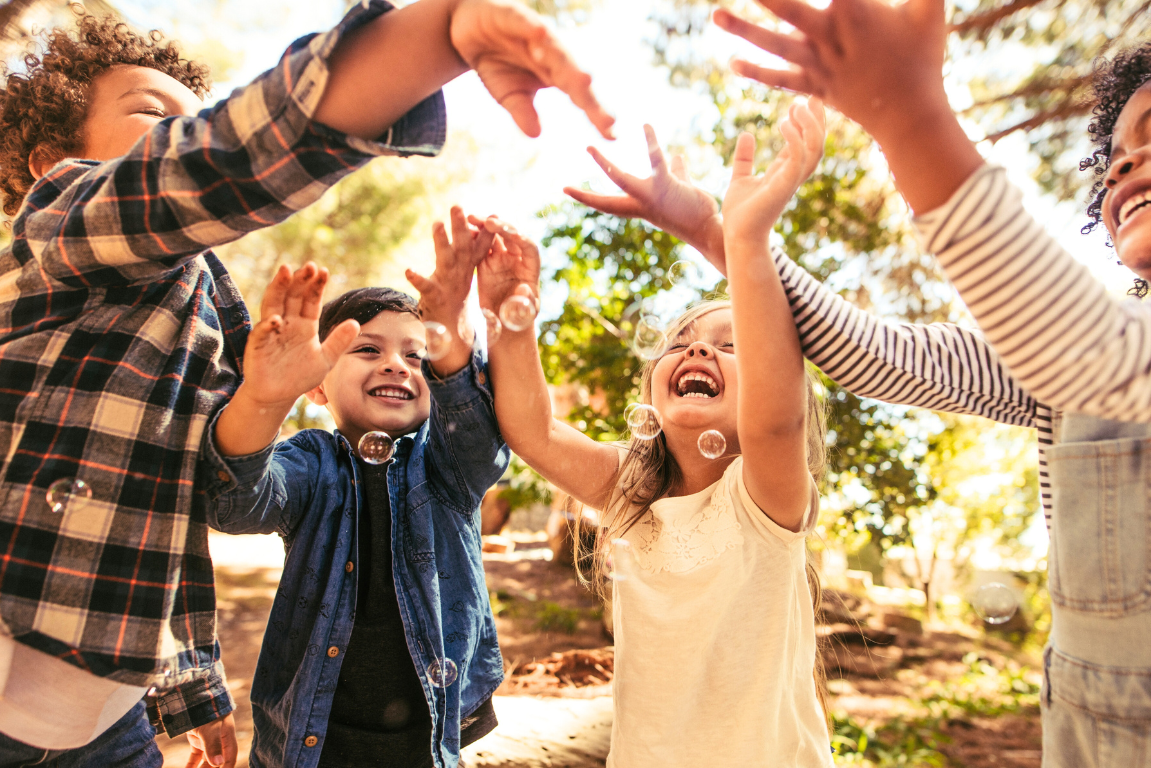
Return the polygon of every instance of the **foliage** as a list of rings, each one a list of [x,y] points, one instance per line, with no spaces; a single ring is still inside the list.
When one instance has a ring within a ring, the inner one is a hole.
[[[539,345],[545,376],[552,385],[579,384],[590,396],[578,399],[570,414],[558,414],[596,440],[620,440],[626,432],[623,408],[637,397],[641,362],[630,348],[631,336],[645,299],[652,297],[663,287],[666,270],[678,259],[683,246],[678,240],[640,220],[627,220],[566,204],[543,212],[549,228],[542,242],[554,266],[549,280],[568,285],[569,297],[558,317],[541,323]]]
[[[539,631],[546,632],[558,631],[570,635],[578,631],[579,622],[584,612],[579,609],[565,607],[550,601],[542,601],[538,606],[536,611],[535,626]]]
[[[536,504],[550,505],[553,498],[553,492],[551,486],[529,467],[517,456],[513,456],[508,468],[503,478],[508,484],[499,491],[499,497],[507,501],[511,510],[530,507]]]

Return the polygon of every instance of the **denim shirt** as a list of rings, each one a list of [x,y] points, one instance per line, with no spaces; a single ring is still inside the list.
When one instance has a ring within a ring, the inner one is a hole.
[[[249,764],[306,768],[318,765],[342,659],[353,631],[359,564],[357,541],[358,517],[364,504],[352,446],[341,434],[308,429],[258,454],[223,459],[210,438],[205,442],[202,467],[216,488],[209,492],[209,523],[229,533],[279,533],[284,539],[286,563],[270,616],[251,689],[255,735]],[[433,724],[431,752],[438,768],[453,768],[459,760],[460,721],[486,700],[503,680],[503,667],[482,566],[479,505],[485,491],[502,475],[510,455],[498,431],[483,353],[476,351],[466,368],[440,381],[423,363],[432,402],[430,418],[413,434],[398,438],[387,472],[392,522],[393,573],[401,616],[413,662],[422,681]],[[458,667],[458,679],[446,688],[433,686],[427,671],[434,661],[450,658]]]

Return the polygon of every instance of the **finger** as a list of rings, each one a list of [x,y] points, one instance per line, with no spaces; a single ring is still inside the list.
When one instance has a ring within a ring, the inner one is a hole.
[[[451,263],[453,256],[451,243],[448,238],[446,228],[443,222],[438,221],[433,224],[433,231],[432,231],[434,247],[436,255],[436,262],[437,268],[442,264],[447,265]]]
[[[431,280],[417,273],[410,269],[405,271],[405,276],[415,289],[422,295],[430,290],[434,289],[435,285]]]
[[[629,196],[612,196],[570,187],[564,187],[563,192],[578,202],[586,206],[608,214],[625,218],[632,218],[640,216],[640,209],[637,201]]]
[[[299,316],[303,305],[304,296],[308,289],[308,284],[315,275],[317,268],[313,262],[308,262],[293,274],[292,279],[288,287],[284,305],[284,310],[283,314],[285,318]]]
[[[351,345],[359,334],[360,326],[357,321],[350,319],[341,323],[332,330],[321,345],[321,351],[330,368],[335,365],[338,359]]]
[[[537,138],[541,132],[540,120],[534,105],[534,90],[529,91],[513,91],[503,96],[499,101],[501,105],[512,117],[517,126],[526,135],[532,138]]]
[[[724,9],[718,9],[713,16],[715,23],[726,31],[749,42],[798,66],[813,67],[818,64],[818,59],[814,50],[806,37],[801,33],[781,33],[751,23]]]
[[[260,308],[260,317],[264,318],[274,314],[282,314],[284,307],[284,303],[292,276],[292,270],[286,265],[280,265],[262,298]]]
[[[529,54],[533,64],[530,68],[546,85],[553,86],[565,93],[577,107],[582,110],[604,138],[613,139],[612,128],[615,120],[599,103],[591,88],[592,79],[590,75],[582,71],[556,38],[543,25],[537,25],[534,30],[528,43]]]
[[[461,207],[457,205],[450,208],[450,219],[452,227],[452,232],[453,256],[456,248],[460,248],[471,243],[473,239],[471,231],[468,227],[466,218]],[[459,260],[453,257],[453,262]]]
[[[825,134],[809,103],[800,106],[796,111],[796,116],[802,135],[805,157],[804,162],[806,171],[808,175],[813,171],[822,155],[825,141]],[[820,103],[815,99],[817,107]]]
[[[185,765],[185,768],[200,768],[204,763],[204,753],[199,749],[194,746]]]
[[[496,236],[495,232],[489,232],[486,228],[482,228],[476,234],[473,244],[472,258],[469,265],[474,269],[484,259],[489,252]]]
[[[733,158],[733,179],[752,176],[754,172],[754,163],[756,143],[753,135],[747,132],[743,132],[738,136],[735,152]]]
[[[671,163],[671,173],[678,179],[682,181],[687,181],[687,175],[685,165],[685,160],[682,154],[674,154]]]
[[[826,35],[830,28],[830,21],[827,14],[809,5],[801,0],[756,0],[759,4],[768,10],[781,20],[790,24],[805,35]],[[727,26],[739,23],[750,24],[726,9],[718,9],[713,18],[716,24],[727,31],[739,34],[732,29]]]
[[[215,721],[199,728],[199,732],[203,742],[204,759],[209,765],[218,767],[224,764],[224,751],[222,743],[222,721]]]
[[[303,318],[311,320],[316,320],[320,317],[326,285],[330,278],[330,274],[328,268],[319,268],[313,278],[307,285],[300,313]]]
[[[803,68],[783,70],[769,68],[756,65],[741,59],[736,59],[731,62],[732,71],[738,75],[752,79],[769,86],[793,92],[823,97],[825,89],[822,79],[815,77],[813,70]]]
[[[664,154],[651,125],[645,124],[644,129],[651,168],[653,172],[653,176],[662,174],[667,172]]]
[[[613,183],[617,185],[620,189],[632,195],[643,181],[639,178],[626,173],[621,170],[613,164],[594,147],[588,147],[588,152]]]

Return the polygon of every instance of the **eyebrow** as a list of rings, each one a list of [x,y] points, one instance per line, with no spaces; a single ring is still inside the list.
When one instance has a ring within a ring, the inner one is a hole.
[[[357,336],[355,340],[357,342],[364,340],[373,341],[377,343],[390,340],[393,338],[384,335],[368,332],[370,333],[362,333]],[[418,346],[421,345],[426,345],[426,341],[417,338],[413,336],[405,336],[402,340],[402,342]]]
[[[172,100],[172,96],[159,89],[144,87],[133,88],[123,93],[118,99],[122,99],[133,95],[142,94],[151,95],[159,100],[167,102]]]

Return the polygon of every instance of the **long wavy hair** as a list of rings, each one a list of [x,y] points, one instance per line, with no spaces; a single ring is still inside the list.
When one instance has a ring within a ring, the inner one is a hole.
[[[593,545],[589,548],[577,531],[573,532],[576,569],[581,581],[602,597],[607,597],[610,592],[607,577],[611,543],[649,515],[652,503],[677,491],[682,486],[683,476],[662,432],[653,439],[645,440],[632,436],[626,444],[609,496],[605,501]],[[817,394],[817,380],[809,367],[806,372],[808,387],[806,401],[806,450],[808,471],[817,483],[822,477],[826,467],[826,414],[824,402]],[[731,300],[710,300],[694,305],[674,321],[667,333],[667,339],[674,339],[705,315],[731,307]],[[818,573],[811,563],[806,562],[806,573],[814,614],[819,614],[822,592]],[[640,396],[643,403],[652,403],[652,379],[658,358],[645,362],[641,372]],[[816,685],[820,703],[826,717],[828,712],[824,669],[817,651],[815,670]],[[568,501],[569,520],[580,521],[582,511],[573,499]]]

